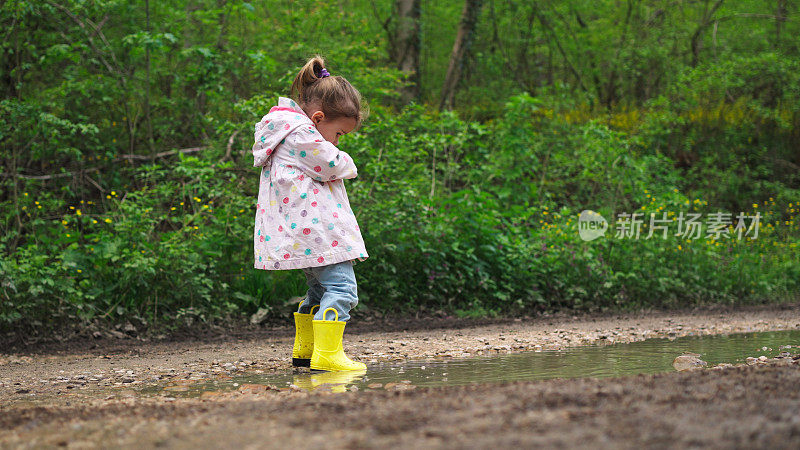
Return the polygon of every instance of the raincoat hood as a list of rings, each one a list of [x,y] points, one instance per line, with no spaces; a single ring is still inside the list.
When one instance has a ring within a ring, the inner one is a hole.
[[[287,136],[300,126],[313,126],[313,123],[295,101],[284,97],[280,97],[277,106],[272,107],[269,112],[255,126],[253,151],[254,161],[254,167],[263,166],[267,164],[277,146],[281,144]]]

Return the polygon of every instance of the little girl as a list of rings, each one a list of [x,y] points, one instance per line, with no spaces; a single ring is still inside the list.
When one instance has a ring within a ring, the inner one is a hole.
[[[356,177],[357,169],[351,157],[336,147],[339,138],[357,128],[362,120],[361,95],[344,77],[330,75],[324,66],[324,60],[317,56],[308,61],[295,78],[291,90],[294,100],[280,97],[277,105],[255,125],[254,166],[262,166],[254,232],[255,268],[267,270],[303,269],[309,290],[295,315],[296,332],[292,358],[294,366],[310,366],[313,371],[365,370],[365,364],[350,360],[343,352],[342,339],[349,312],[358,302],[353,260],[365,260],[368,255],[354,214],[349,203],[343,180]]]

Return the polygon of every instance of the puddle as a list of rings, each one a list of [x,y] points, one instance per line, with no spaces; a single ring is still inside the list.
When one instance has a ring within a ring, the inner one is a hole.
[[[551,379],[556,378],[605,377],[641,374],[649,374],[673,371],[672,360],[685,352],[696,353],[711,366],[722,363],[743,363],[747,357],[776,356],[783,351],[800,354],[800,330],[708,336],[692,336],[673,339],[650,339],[633,343],[580,347],[554,351],[526,352],[481,357],[416,360],[387,362],[369,365],[366,373],[347,372],[315,374],[304,372],[269,374],[244,374],[223,380],[203,381],[194,384],[153,388],[141,392],[168,393],[172,396],[196,396],[208,391],[221,391],[234,390],[245,384],[268,385],[284,388],[293,385],[305,390],[328,389],[337,392],[356,386],[360,389],[392,388],[410,386],[436,386]],[[791,348],[780,348],[788,344]]]

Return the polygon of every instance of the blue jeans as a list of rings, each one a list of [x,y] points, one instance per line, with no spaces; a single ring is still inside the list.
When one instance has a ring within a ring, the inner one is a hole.
[[[308,290],[305,300],[298,309],[299,313],[308,314],[313,306],[320,305],[319,310],[315,312],[314,320],[337,320],[335,315],[332,311],[324,318],[322,313],[328,308],[334,308],[338,313],[338,321],[346,321],[350,319],[349,311],[358,304],[357,287],[352,261],[346,261],[341,263],[326,266],[306,268],[302,269],[307,278]]]

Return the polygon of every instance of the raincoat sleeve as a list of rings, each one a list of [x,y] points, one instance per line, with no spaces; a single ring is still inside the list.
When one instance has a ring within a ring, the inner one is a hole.
[[[254,160],[254,167],[265,166],[274,149],[274,142],[270,142],[265,123],[267,115],[261,122],[260,122],[255,125],[254,142],[252,149]]]
[[[295,142],[294,142],[296,162],[297,167],[317,181],[327,182],[339,179],[348,179],[357,177],[357,168],[351,157],[345,152],[340,150],[335,146],[322,138],[318,131],[309,126],[300,128],[294,134]]]

